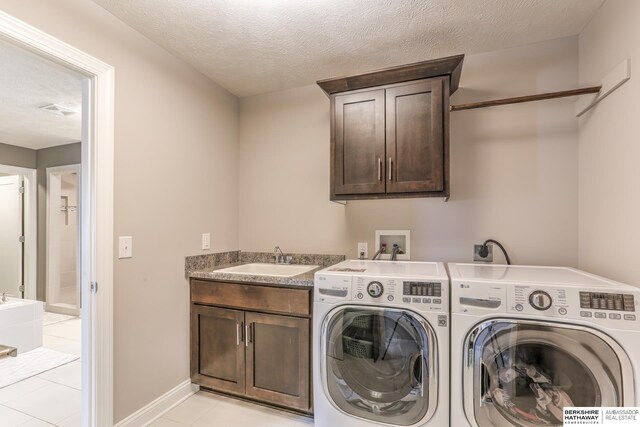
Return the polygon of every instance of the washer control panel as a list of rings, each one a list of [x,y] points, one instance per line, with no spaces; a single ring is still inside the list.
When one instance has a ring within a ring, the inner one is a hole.
[[[442,295],[442,290],[441,283],[437,282],[427,282],[407,281],[403,281],[403,295],[408,296],[426,296],[440,298]]]
[[[447,286],[446,282],[424,281],[417,279],[378,277],[354,276],[351,293],[351,299],[355,301],[368,302],[374,302],[382,304],[394,304],[413,307],[417,310],[449,311]]]

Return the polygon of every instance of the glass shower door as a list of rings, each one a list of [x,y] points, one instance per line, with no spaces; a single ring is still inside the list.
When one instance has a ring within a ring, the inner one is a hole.
[[[47,283],[46,302],[48,311],[72,315],[79,315],[80,308],[79,263],[79,233],[80,227],[79,206],[80,184],[78,178],[79,169],[77,165],[47,169],[48,179],[47,193],[48,197],[47,246]]]

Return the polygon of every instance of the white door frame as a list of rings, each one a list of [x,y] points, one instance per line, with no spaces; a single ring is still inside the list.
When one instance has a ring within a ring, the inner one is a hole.
[[[103,427],[113,425],[113,223],[114,125],[114,71],[113,67],[5,13],[0,10],[0,37],[69,68],[86,76],[83,95],[82,188],[82,270],[82,422],[82,426]]]
[[[59,210],[53,211],[60,202],[58,197],[54,202],[51,175],[63,172],[76,172],[78,177],[77,184],[77,197],[78,203],[77,218],[82,219],[81,200],[82,193],[81,170],[81,164],[72,164],[68,165],[46,168],[46,180],[47,184],[46,197],[46,287],[46,293],[45,304],[46,310],[59,313],[77,316],[80,312],[81,303],[80,298],[82,293],[81,289],[81,259],[80,257],[82,245],[81,224],[78,220],[77,244],[78,252],[76,260],[76,302],[74,307],[62,306],[51,302],[52,296],[51,288],[56,285],[60,287],[59,266],[59,260],[60,250],[55,250],[58,243],[52,238],[54,230],[58,231],[59,225],[55,223],[59,221],[59,216],[55,216],[55,212],[59,214]],[[57,252],[58,257],[54,260],[52,257],[53,252]]]
[[[37,292],[37,170],[33,169],[0,164],[0,172],[15,175],[21,175],[25,180],[25,192],[24,197],[25,207],[24,211],[25,219],[25,238],[24,251],[25,255],[24,264],[24,278],[23,282],[25,286],[24,297],[27,299],[36,300]]]

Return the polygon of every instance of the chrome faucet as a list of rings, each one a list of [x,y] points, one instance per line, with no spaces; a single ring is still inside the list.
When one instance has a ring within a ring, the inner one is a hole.
[[[285,254],[284,254],[279,246],[275,246],[274,251],[274,263],[277,264],[291,264],[292,260],[292,256],[289,255],[285,256]]]
[[[0,299],[0,303],[6,303],[7,301],[7,292],[2,292],[1,294],[0,292],[1,297]]]

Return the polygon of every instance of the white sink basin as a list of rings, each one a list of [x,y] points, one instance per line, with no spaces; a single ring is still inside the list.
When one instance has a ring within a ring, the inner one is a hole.
[[[258,263],[252,263],[216,270],[216,272],[223,273],[241,274],[248,275],[272,276],[283,277],[292,277],[312,270],[318,267],[317,265],[294,265],[280,264]]]

